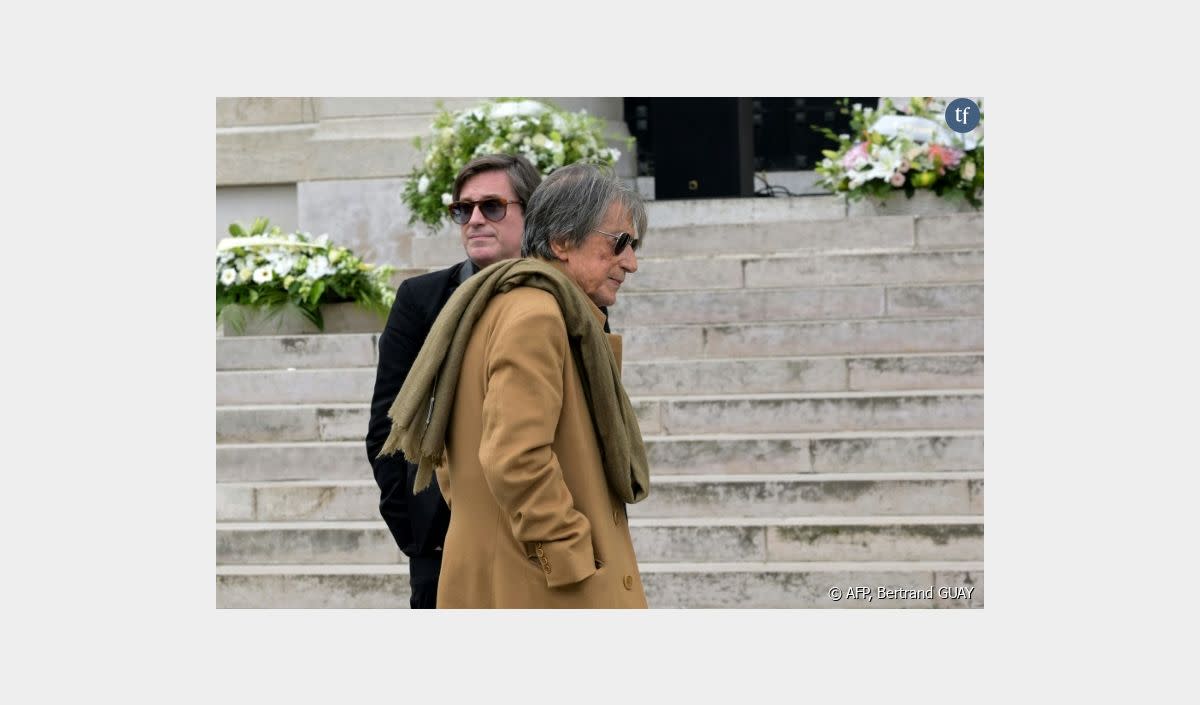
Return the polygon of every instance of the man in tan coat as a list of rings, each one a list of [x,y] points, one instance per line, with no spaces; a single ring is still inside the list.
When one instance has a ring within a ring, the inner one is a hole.
[[[556,295],[532,286],[517,286],[491,297],[467,338],[445,437],[446,461],[436,468],[438,483],[452,510],[437,598],[438,608],[645,608],[647,604],[626,517],[626,501],[639,501],[648,489],[634,479],[631,499],[623,498],[600,449],[609,447],[594,416],[604,400],[588,399],[597,392],[581,372],[580,341],[569,336],[570,323]],[[521,255],[547,262],[584,295],[579,311],[594,317],[602,352],[614,358],[618,386],[622,338],[602,333],[605,315],[599,307],[612,305],[625,278],[637,270],[637,253],[646,225],[645,209],[636,193],[612,176],[588,165],[570,165],[551,174],[529,199]],[[644,466],[644,451],[634,420],[631,433]]]

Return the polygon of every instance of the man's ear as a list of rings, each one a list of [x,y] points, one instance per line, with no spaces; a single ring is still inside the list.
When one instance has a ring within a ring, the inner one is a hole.
[[[565,261],[569,258],[566,255],[570,252],[570,248],[565,240],[559,240],[552,238],[549,243],[552,251],[560,261]]]

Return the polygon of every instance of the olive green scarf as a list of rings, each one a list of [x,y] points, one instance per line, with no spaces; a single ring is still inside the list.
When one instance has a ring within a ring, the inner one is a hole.
[[[569,340],[594,425],[608,484],[625,503],[635,503],[647,497],[649,486],[648,464],[637,418],[620,379],[620,371],[606,334],[593,313],[593,305],[577,285],[552,265],[537,259],[503,260],[484,269],[459,286],[437,318],[388,414],[394,425],[380,455],[389,455],[398,450],[418,465],[414,494],[430,485],[434,467],[442,462],[448,423],[467,342],[476,323],[493,296],[520,286],[537,287],[555,296],[562,311]]]

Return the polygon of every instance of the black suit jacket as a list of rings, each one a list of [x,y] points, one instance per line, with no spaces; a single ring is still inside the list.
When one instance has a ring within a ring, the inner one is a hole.
[[[366,444],[367,456],[373,467],[374,475],[381,492],[380,512],[401,550],[410,557],[435,555],[434,550],[442,548],[449,521],[449,510],[442,497],[435,476],[430,487],[414,496],[412,492],[417,466],[409,462],[399,453],[389,456],[377,457],[391,431],[391,420],[386,415],[403,384],[436,318],[458,285],[464,261],[446,269],[407,279],[400,285],[385,328],[380,337],[377,373]]]

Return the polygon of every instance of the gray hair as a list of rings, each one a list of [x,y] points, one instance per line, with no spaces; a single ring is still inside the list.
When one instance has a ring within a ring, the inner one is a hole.
[[[634,236],[640,238],[644,236],[647,220],[644,204],[638,193],[614,175],[611,169],[598,167],[592,164],[576,163],[559,169],[546,177],[534,192],[526,207],[521,256],[549,260],[557,259],[550,245],[551,241],[566,243],[570,248],[578,247],[602,222],[612,203],[620,203],[627,211],[634,223]]]

